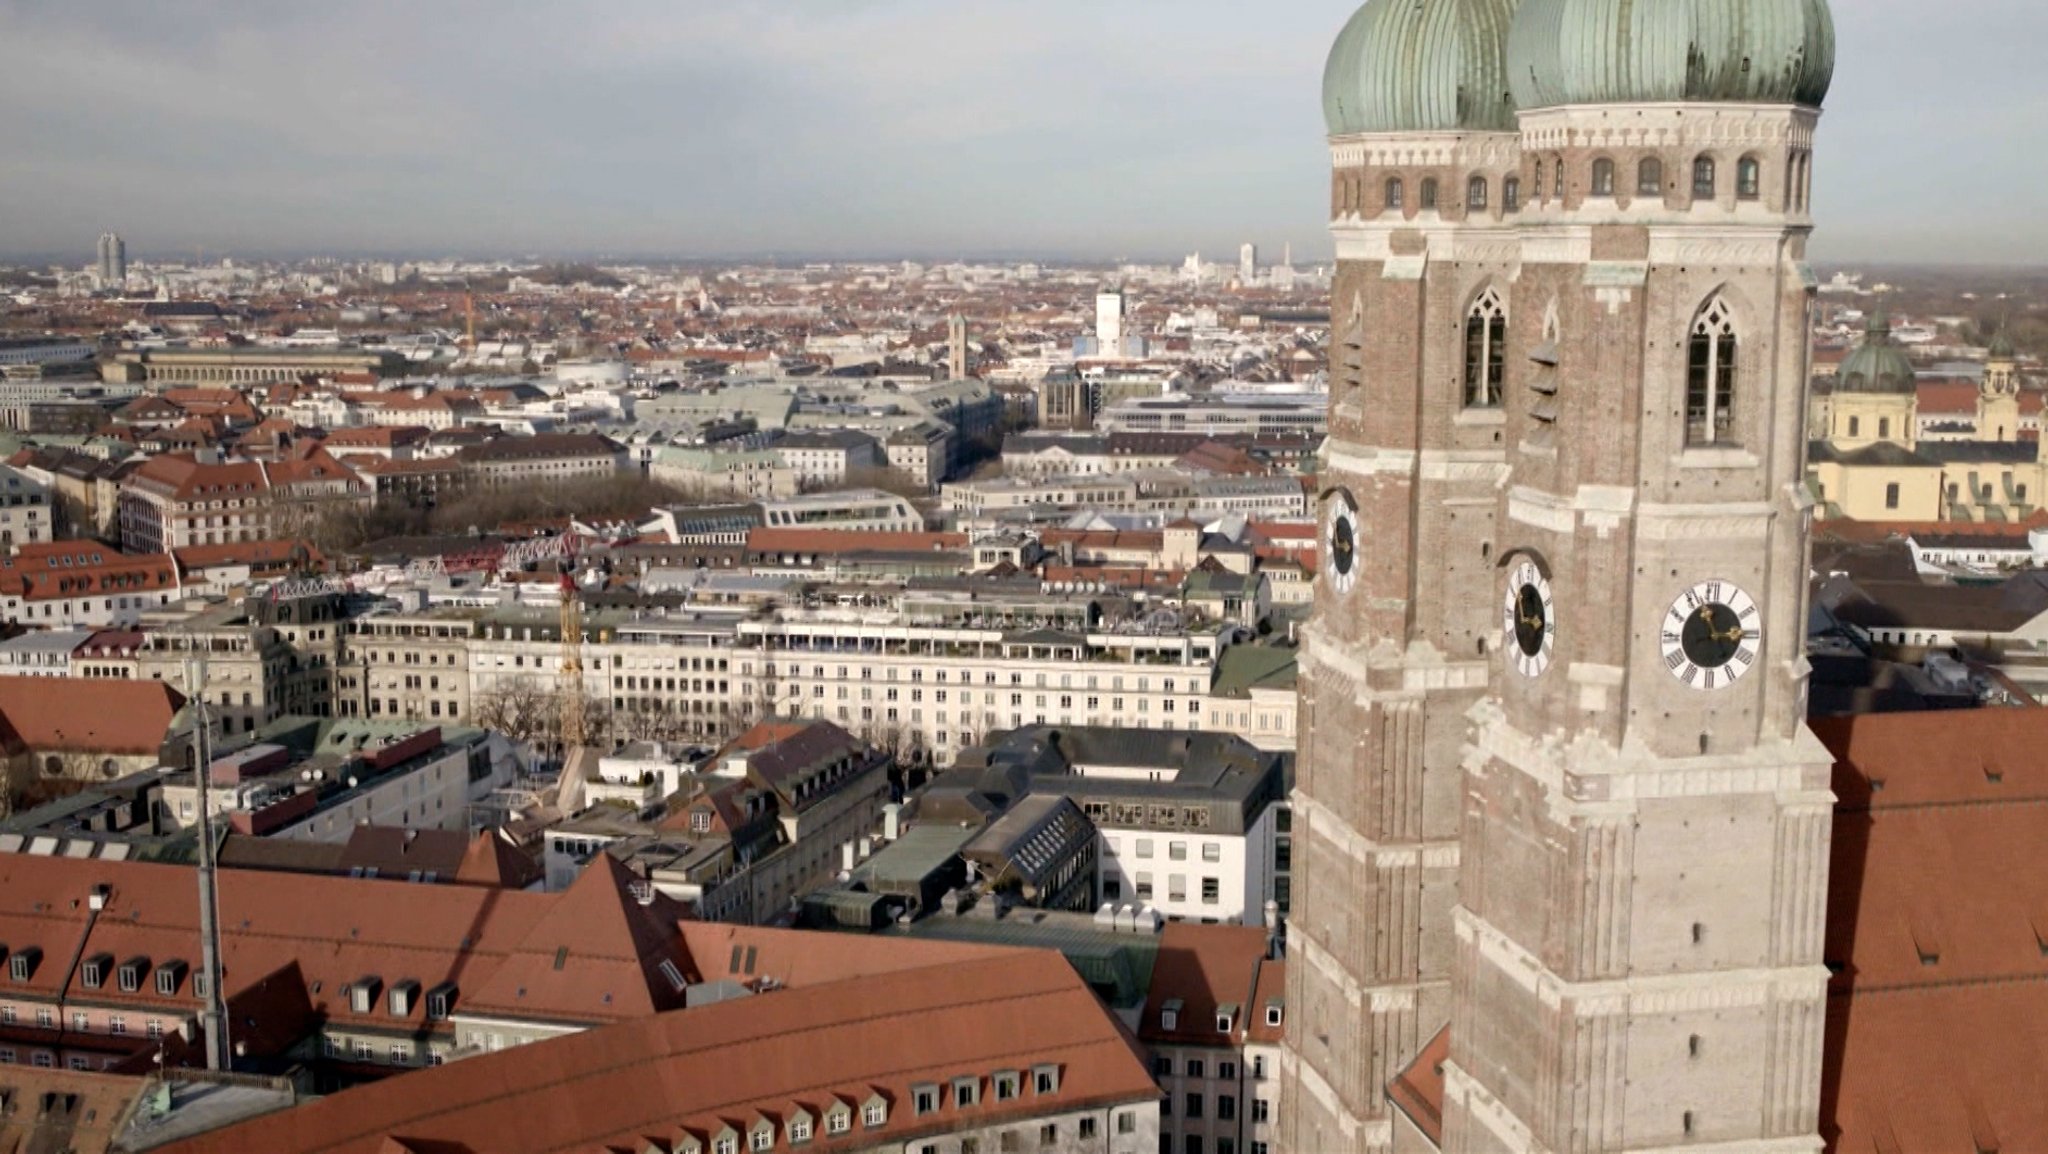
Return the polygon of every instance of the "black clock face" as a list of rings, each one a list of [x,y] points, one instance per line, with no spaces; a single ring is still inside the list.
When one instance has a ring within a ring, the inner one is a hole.
[[[1339,573],[1348,576],[1352,571],[1355,561],[1356,546],[1355,533],[1351,519],[1347,517],[1338,517],[1331,532],[1332,557],[1333,563]]]
[[[1706,691],[1725,689],[1743,677],[1761,661],[1763,635],[1761,610],[1745,591],[1729,582],[1715,580],[1702,582],[1681,594],[1666,613],[1661,638],[1664,661],[1673,676],[1691,688]]]
[[[1533,658],[1543,651],[1548,624],[1548,609],[1542,591],[1533,584],[1524,584],[1519,587],[1513,633],[1517,644],[1524,654]]]
[[[1727,666],[1743,648],[1746,626],[1734,609],[1724,603],[1713,602],[1703,604],[1687,617],[1682,632],[1682,649],[1687,659],[1702,669],[1717,670]]]

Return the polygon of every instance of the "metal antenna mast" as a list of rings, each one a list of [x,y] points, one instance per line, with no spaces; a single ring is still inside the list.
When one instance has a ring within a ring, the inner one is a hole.
[[[208,1070],[219,1072],[229,1071],[220,950],[220,934],[213,817],[209,793],[211,750],[206,708],[206,663],[203,656],[185,659],[185,679],[193,712],[196,792],[198,808],[200,923],[202,937],[201,980],[204,985],[201,1021]]]

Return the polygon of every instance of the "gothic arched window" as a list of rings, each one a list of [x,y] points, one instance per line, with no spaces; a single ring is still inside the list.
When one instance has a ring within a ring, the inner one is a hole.
[[[1713,198],[1716,194],[1716,164],[1712,157],[1703,155],[1695,159],[1693,167],[1693,190],[1696,198]]]
[[[1612,197],[1615,191],[1615,166],[1611,159],[1601,158],[1595,160],[1592,167],[1591,186],[1590,194],[1599,197]]]
[[[1387,180],[1385,186],[1385,208],[1389,211],[1399,212],[1404,208],[1404,188],[1403,181],[1398,177],[1394,177]]]
[[[1663,189],[1663,168],[1660,158],[1648,157],[1640,161],[1638,171],[1637,194],[1644,196],[1661,196]]]
[[[1736,371],[1737,339],[1731,310],[1723,299],[1716,297],[1697,315],[1688,344],[1686,423],[1686,442],[1689,447],[1734,444],[1733,412],[1738,397]]]
[[[1540,199],[1545,195],[1546,186],[1544,181],[1545,171],[1545,165],[1543,159],[1539,158],[1534,162],[1533,179],[1533,187],[1535,195]]]
[[[1467,200],[1467,209],[1474,211],[1484,211],[1488,206],[1488,182],[1484,176],[1475,175],[1468,179]]]
[[[1515,213],[1519,211],[1521,206],[1521,183],[1519,177],[1509,176],[1504,179],[1503,185],[1502,206],[1504,213]]]
[[[1564,198],[1566,179],[1565,166],[1561,156],[1553,159],[1554,179],[1554,197],[1560,201]]]
[[[1465,372],[1465,406],[1475,408],[1496,408],[1501,405],[1504,379],[1507,310],[1497,292],[1490,288],[1479,296],[1468,313],[1466,328]]]
[[[1736,183],[1738,199],[1755,200],[1760,198],[1761,173],[1759,161],[1754,157],[1744,157],[1738,162]]]
[[[1438,182],[1433,178],[1425,178],[1420,184],[1420,208],[1426,211],[1435,210],[1438,206]]]

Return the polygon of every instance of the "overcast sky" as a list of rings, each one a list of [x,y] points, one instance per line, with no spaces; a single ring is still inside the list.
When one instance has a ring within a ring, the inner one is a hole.
[[[1274,255],[1291,240],[1301,262],[1326,258],[1327,155],[1321,138],[1320,77],[1328,47],[1354,0],[718,0],[0,0],[0,254],[59,254],[83,264],[102,229],[123,232],[135,257],[231,253],[540,254],[1163,257],[1195,251],[1228,260],[1247,239]],[[1829,260],[2048,262],[2048,74],[2035,59],[2048,38],[2048,5],[2036,0],[1835,0],[1841,57],[1816,163],[1817,256]]]

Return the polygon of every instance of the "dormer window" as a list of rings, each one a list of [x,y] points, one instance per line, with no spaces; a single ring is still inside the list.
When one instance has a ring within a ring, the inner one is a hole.
[[[101,954],[87,959],[82,963],[80,970],[80,981],[87,989],[98,989],[102,987],[113,963],[111,955]]]
[[[350,1008],[355,1014],[364,1015],[372,1013],[379,993],[382,987],[381,979],[376,976],[367,976],[360,979],[349,987]]]
[[[120,966],[117,975],[119,989],[124,992],[132,993],[139,992],[141,988],[143,975],[149,971],[149,959],[140,957],[128,959]]]
[[[993,1075],[992,1082],[995,1101],[1004,1102],[1016,1099],[1020,1092],[1020,1074],[1015,1071],[999,1071]]]
[[[1283,1008],[1281,1004],[1275,1003],[1269,1003],[1266,1008],[1266,1025],[1270,1027],[1278,1027],[1282,1025],[1283,1015]]]
[[[458,989],[454,983],[441,983],[428,992],[426,1000],[426,1014],[429,1021],[445,1021],[450,1017]]]
[[[787,1127],[788,1133],[788,1139],[792,1145],[800,1144],[809,1142],[813,1136],[813,1120],[807,1115],[800,1115],[790,1120]]]
[[[846,1134],[851,1130],[852,1110],[843,1103],[835,1105],[827,1114],[825,1121],[827,1134],[833,1136]]]
[[[972,1077],[954,1078],[952,1084],[955,1107],[965,1108],[978,1105],[980,1100],[980,1079]]]
[[[1170,999],[1161,1005],[1159,1020],[1160,1029],[1165,1032],[1175,1032],[1178,1028],[1178,1018],[1184,1004],[1180,999]]]
[[[871,1129],[883,1126],[887,1122],[888,1107],[884,1100],[878,1096],[868,1100],[863,1109],[863,1124]]]
[[[1033,1068],[1034,1088],[1036,1095],[1050,1095],[1058,1092],[1059,1084],[1059,1068],[1055,1065],[1040,1065]]]
[[[749,1148],[754,1151],[768,1151],[774,1147],[775,1129],[772,1123],[763,1117],[749,1132]]]
[[[912,1095],[913,1115],[919,1117],[936,1112],[939,1107],[939,1086],[932,1084],[922,1084],[912,1087]]]
[[[1228,1034],[1232,1031],[1237,1008],[1234,1005],[1219,1007],[1216,1016],[1216,1028],[1218,1033]]]
[[[420,982],[413,980],[405,980],[393,984],[388,994],[388,1005],[390,1016],[397,1018],[406,1018],[411,1015],[418,1001]]]

